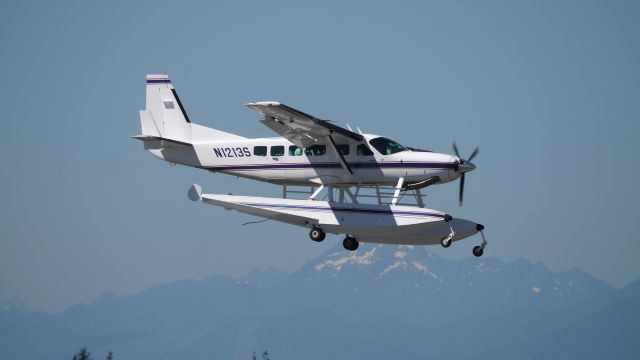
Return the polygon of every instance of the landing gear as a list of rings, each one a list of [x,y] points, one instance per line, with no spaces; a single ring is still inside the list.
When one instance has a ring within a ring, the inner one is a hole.
[[[346,250],[353,251],[357,250],[359,246],[359,242],[353,237],[351,236],[346,236],[344,240],[343,241],[343,246]]]
[[[452,227],[450,225],[450,233],[446,236],[442,238],[440,242],[442,247],[447,248],[451,246],[455,233]]]
[[[479,257],[483,256],[484,249],[487,245],[487,241],[486,240],[483,232],[484,228],[484,226],[480,224],[476,224],[476,230],[481,233],[482,238],[483,242],[479,245],[474,247],[472,251],[474,256]]]
[[[483,254],[483,250],[485,249],[481,246],[475,246],[472,251],[474,256],[479,257],[481,257]]]
[[[326,235],[324,231],[322,229],[315,227],[314,228],[313,227],[309,233],[309,236],[313,241],[320,242],[324,240]]]

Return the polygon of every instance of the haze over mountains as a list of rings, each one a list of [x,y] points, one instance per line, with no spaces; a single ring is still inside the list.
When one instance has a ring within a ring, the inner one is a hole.
[[[78,305],[55,315],[27,311],[16,299],[0,303],[0,359],[66,358],[84,344],[97,355],[113,349],[118,359],[248,359],[252,350],[269,349],[273,359],[350,359],[357,358],[380,359],[398,358],[409,359],[464,359],[473,355],[482,358],[578,359],[631,358],[640,338],[639,332],[619,329],[637,329],[640,318],[640,280],[618,290],[580,270],[553,273],[541,264],[532,264],[522,259],[509,263],[491,257],[446,260],[421,247],[366,245],[353,254],[336,248],[291,274],[274,269],[256,270],[240,279],[217,276],[156,286],[136,294],[124,296],[107,293],[88,305]]]

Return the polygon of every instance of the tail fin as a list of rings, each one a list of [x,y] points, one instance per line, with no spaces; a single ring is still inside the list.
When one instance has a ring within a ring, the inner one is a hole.
[[[186,143],[191,142],[191,124],[186,112],[174,88],[168,75],[164,74],[160,75],[147,75],[146,80],[146,109],[140,111],[142,133],[143,135],[160,137]]]

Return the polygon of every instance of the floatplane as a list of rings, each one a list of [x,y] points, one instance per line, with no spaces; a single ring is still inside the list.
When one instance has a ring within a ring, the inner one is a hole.
[[[361,242],[414,245],[439,244],[446,248],[457,241],[481,232],[482,244],[473,247],[473,255],[481,257],[487,244],[483,233],[484,225],[425,207],[422,188],[459,180],[459,201],[462,206],[466,174],[476,168],[471,161],[478,153],[477,147],[467,159],[462,159],[454,142],[453,147],[455,155],[445,154],[404,146],[389,138],[339,126],[328,120],[323,120],[278,102],[253,102],[245,105],[261,114],[261,122],[280,136],[269,138],[248,138],[192,123],[168,75],[154,74],[146,77],[146,108],[140,111],[142,134],[132,137],[143,142],[144,148],[156,157],[168,162],[275,184],[282,186],[282,198],[213,194],[205,194],[197,183],[188,190],[189,199],[272,220],[308,228],[311,241],[323,241],[327,233],[346,234],[342,244],[346,250],[355,251]]]

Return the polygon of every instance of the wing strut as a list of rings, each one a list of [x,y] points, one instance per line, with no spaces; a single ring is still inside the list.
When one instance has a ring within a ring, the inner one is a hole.
[[[353,176],[353,172],[343,156],[337,148],[336,144],[331,135],[328,136],[328,137],[330,141],[332,149],[333,149],[342,167],[346,170]]]
[[[404,181],[404,177],[400,177],[396,186],[395,189],[392,200],[391,205],[392,206],[396,206],[397,203],[403,186]]]

